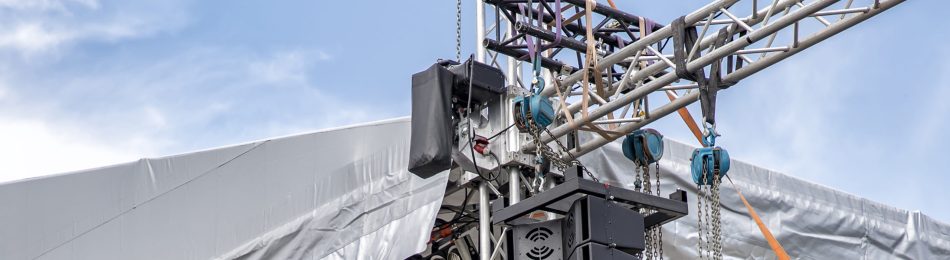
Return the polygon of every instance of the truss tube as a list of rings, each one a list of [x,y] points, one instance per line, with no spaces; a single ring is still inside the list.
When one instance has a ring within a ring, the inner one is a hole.
[[[534,26],[520,22],[516,23],[516,31],[529,35],[537,37],[549,42],[555,42],[557,35],[551,32],[543,30]],[[558,47],[564,47],[580,52],[586,52],[587,49],[586,44],[574,39],[570,37],[562,37],[558,43]]]
[[[634,75],[625,81],[626,85],[622,86],[617,85],[614,87],[625,88],[639,81],[655,75],[664,71],[669,66],[665,63],[655,63],[640,71],[636,71]],[[755,25],[770,17],[767,13],[774,8],[770,6],[762,9],[757,12],[757,15],[745,19],[749,25]],[[697,49],[706,49],[715,41],[716,35],[711,35],[703,39],[697,47],[700,47]],[[799,0],[784,0],[775,5],[774,9],[781,9],[785,9],[799,2]],[[577,103],[569,104],[568,110],[575,113],[581,109],[581,104]],[[746,30],[738,26],[731,29],[733,34],[737,34]],[[629,58],[624,58],[624,60],[631,59]]]
[[[624,58],[631,57],[649,45],[672,36],[672,28],[667,26],[638,40],[616,52],[598,61],[595,71],[601,71],[609,66],[621,62]],[[720,0],[711,3],[686,16],[685,20],[687,24],[694,24],[707,17],[709,13],[717,11],[721,8],[728,7],[740,0]],[[574,73],[562,80],[560,86],[570,86],[581,80],[584,70]],[[545,96],[552,96],[555,92],[553,83],[542,90],[541,94]]]
[[[514,3],[501,0],[488,0],[488,3],[512,12],[515,14],[519,14],[520,10],[517,3]],[[603,32],[595,31],[594,35],[596,39],[601,40],[605,43],[614,47],[620,46],[620,42],[615,38],[609,36]],[[545,23],[552,23],[556,18],[545,12],[539,12],[533,8],[527,8],[530,13],[535,17],[539,17]],[[573,33],[583,35],[586,31],[586,27],[573,23],[565,23],[562,28]],[[623,44],[626,45],[631,44],[623,39]],[[509,21],[513,23],[517,21]]]
[[[840,0],[822,0],[817,1],[780,18],[772,23],[761,28],[743,37],[729,43],[687,64],[687,70],[692,71],[700,69],[724,57],[732,54],[752,44],[754,39],[760,39],[772,34],[830,5]],[[653,81],[622,96],[590,112],[589,116],[575,120],[575,125],[561,125],[542,135],[542,142],[546,143],[571,131],[579,126],[590,122],[624,106],[660,88],[668,85],[679,79],[674,73],[668,73]],[[664,68],[655,64],[637,73],[637,75],[643,73],[655,74]],[[523,150],[528,151],[534,148],[534,144],[530,143],[523,146]]]
[[[646,78],[666,69],[668,64],[662,63],[656,63],[639,71],[632,77],[626,81],[627,85],[631,85]],[[773,10],[771,6],[757,11],[757,15],[746,19],[746,23],[749,25],[755,25],[763,21],[767,16],[769,10]],[[700,49],[705,49],[712,45],[716,38],[716,35],[711,35],[704,38],[700,43]],[[799,0],[785,0],[775,5],[775,9],[784,9],[799,2]],[[573,112],[577,112],[580,108],[580,104],[573,104],[569,109]],[[736,27],[731,33],[736,34],[745,31],[742,27]],[[658,40],[666,39],[664,37]],[[621,60],[628,59],[626,58],[622,58]],[[620,86],[624,88],[628,86]],[[567,82],[562,82],[563,84]]]
[[[772,65],[779,62],[847,29],[905,1],[906,0],[891,0],[881,2],[878,8],[872,8],[869,12],[859,15],[853,16],[842,21],[837,22],[806,39],[800,42],[798,46],[790,49],[789,51],[768,56],[744,67],[724,77],[725,81],[739,81]],[[678,98],[673,101],[650,112],[652,116],[640,122],[621,125],[615,131],[623,133],[628,133],[647,125],[660,118],[672,113],[697,101],[700,93],[694,91]],[[582,144],[570,152],[574,155],[579,157],[616,139],[606,139],[598,135],[591,140]]]
[[[528,56],[529,56],[527,52],[519,49],[502,46],[496,41],[491,39],[486,39],[483,45],[487,47],[486,48],[505,55],[510,59],[514,59],[522,61],[528,61]],[[542,67],[553,70],[557,71],[561,70],[565,66],[569,68],[572,72],[579,70],[572,66],[567,65],[558,61],[542,56],[541,59],[541,63]]]
[[[599,3],[597,3],[592,11],[615,19],[622,20],[628,24],[638,24],[640,17],[610,7]],[[562,0],[576,6],[585,6],[587,0]],[[662,29],[662,26],[656,23],[652,29],[657,30]]]

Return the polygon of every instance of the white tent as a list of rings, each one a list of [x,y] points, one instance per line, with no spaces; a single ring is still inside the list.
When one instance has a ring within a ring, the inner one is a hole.
[[[401,259],[423,250],[446,188],[446,174],[422,180],[407,172],[410,119],[401,118],[167,157],[151,159],[0,185],[0,259]],[[734,160],[730,174],[792,256],[807,259],[870,259],[893,258],[928,259],[950,257],[950,227],[919,213],[905,211],[743,163]],[[725,255],[740,258],[772,258],[769,250],[731,188],[722,189]],[[691,215],[664,226],[665,252],[669,259],[693,258],[696,253],[695,217]],[[584,163],[607,180],[622,184],[629,182],[629,164],[614,143],[584,157]],[[678,187],[689,190],[687,158],[693,148],[669,141],[661,166],[665,192]]]

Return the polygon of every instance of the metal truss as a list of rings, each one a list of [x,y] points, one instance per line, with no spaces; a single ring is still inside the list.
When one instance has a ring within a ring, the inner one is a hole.
[[[508,130],[513,123],[511,99],[531,89],[534,75],[524,75],[536,56],[545,84],[540,94],[554,99],[559,120],[540,136],[541,143],[545,144],[574,132],[583,131],[594,133],[594,137],[570,149],[569,155],[580,156],[700,100],[700,87],[708,81],[705,75],[719,75],[718,81],[731,85],[905,1],[901,0],[716,0],[683,17],[683,25],[700,33],[691,46],[681,46],[679,56],[674,46],[682,43],[683,29],[678,26],[657,24],[646,18],[587,0],[476,0],[476,60],[506,70],[509,85],[518,87],[521,91],[509,91],[508,98],[489,108],[492,119],[487,128],[474,130],[490,137],[495,133],[505,137],[497,141],[504,148],[492,167],[506,165],[520,154],[535,152],[535,144],[523,133]],[[489,206],[489,183],[482,181],[478,184],[479,252],[493,252],[479,257],[486,260],[498,256],[499,241],[493,248]],[[505,167],[509,177],[509,207],[521,201],[521,175],[519,167]],[[492,165],[491,161],[471,158],[482,165]],[[684,75],[701,71],[701,79]]]
[[[543,53],[541,66],[554,72],[558,84],[548,84],[540,94],[565,100],[561,115],[570,113],[574,122],[563,122],[541,136],[542,142],[546,143],[574,131],[591,131],[597,136],[570,151],[575,156],[580,156],[690,104],[699,99],[699,84],[677,75],[672,45],[675,32],[672,26],[651,25],[641,34],[641,17],[598,4],[592,10],[597,17],[597,25],[583,22],[586,0],[563,0],[560,10],[549,0],[534,1],[529,7],[527,1],[485,0],[495,6],[497,23],[505,19],[511,30],[503,35],[496,29],[496,39],[483,39],[485,48],[497,58],[498,52],[524,62],[530,59],[526,35],[541,43],[533,51]],[[684,17],[686,25],[701,28],[700,39],[688,51],[686,71],[722,71],[721,82],[737,82],[757,72],[898,4],[905,0],[781,0],[765,1],[720,0],[715,1]],[[588,52],[584,31],[592,25],[596,43],[597,63],[591,70],[583,70],[583,60]],[[659,98],[650,99],[656,108],[649,107],[648,96],[654,93],[669,95],[673,99],[666,104]],[[592,73],[591,78],[599,77],[605,86],[581,82],[585,72]],[[728,41],[720,46],[715,46],[719,30],[725,30]],[[566,53],[575,54],[576,63],[562,61]],[[522,144],[522,151],[534,151],[534,143]],[[555,27],[558,18],[562,19],[560,31]],[[742,12],[749,13],[740,18]]]

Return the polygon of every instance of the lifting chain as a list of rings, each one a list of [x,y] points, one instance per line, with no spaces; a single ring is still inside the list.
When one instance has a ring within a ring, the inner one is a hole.
[[[551,162],[552,166],[562,172],[567,168],[573,166],[580,166],[583,171],[593,180],[596,182],[600,182],[587,168],[583,166],[569,150],[556,138],[553,139],[559,148],[559,151],[555,151],[549,146],[541,142],[541,129],[538,128],[529,115],[526,124],[531,135],[536,148],[536,155],[539,159],[537,163],[542,163],[541,159],[545,159]],[[567,154],[570,160],[562,160],[563,154]],[[545,127],[544,131],[548,132],[549,135],[554,136]]]
[[[456,61],[461,62],[461,43],[462,9],[462,0],[457,0],[457,10],[456,43],[456,50],[457,54],[456,57]]]
[[[699,258],[704,259],[719,260],[723,258],[722,249],[721,208],[719,192],[719,187],[721,183],[719,176],[719,171],[713,173],[713,182],[709,185],[697,185],[699,199],[697,200],[698,214],[698,228],[699,239],[698,244]],[[704,170],[702,174],[705,179],[709,173]]]
[[[637,179],[636,190],[640,192],[657,196],[660,196],[661,192],[660,185],[660,175],[659,164],[655,162],[655,177],[651,177],[649,165],[640,167],[641,174],[637,174]],[[645,231],[646,235],[646,247],[644,251],[643,259],[663,259],[663,252],[662,248],[663,244],[662,239],[662,233],[661,226],[657,225],[650,229]],[[648,216],[656,212],[655,210],[647,209],[641,209],[641,215]]]

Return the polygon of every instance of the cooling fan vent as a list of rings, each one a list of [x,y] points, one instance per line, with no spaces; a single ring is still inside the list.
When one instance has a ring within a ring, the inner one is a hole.
[[[530,248],[525,254],[529,259],[539,260],[548,259],[556,250],[551,248],[546,244],[548,239],[552,238],[554,232],[547,228],[543,227],[539,227],[529,231],[525,236],[525,239],[532,241]]]

